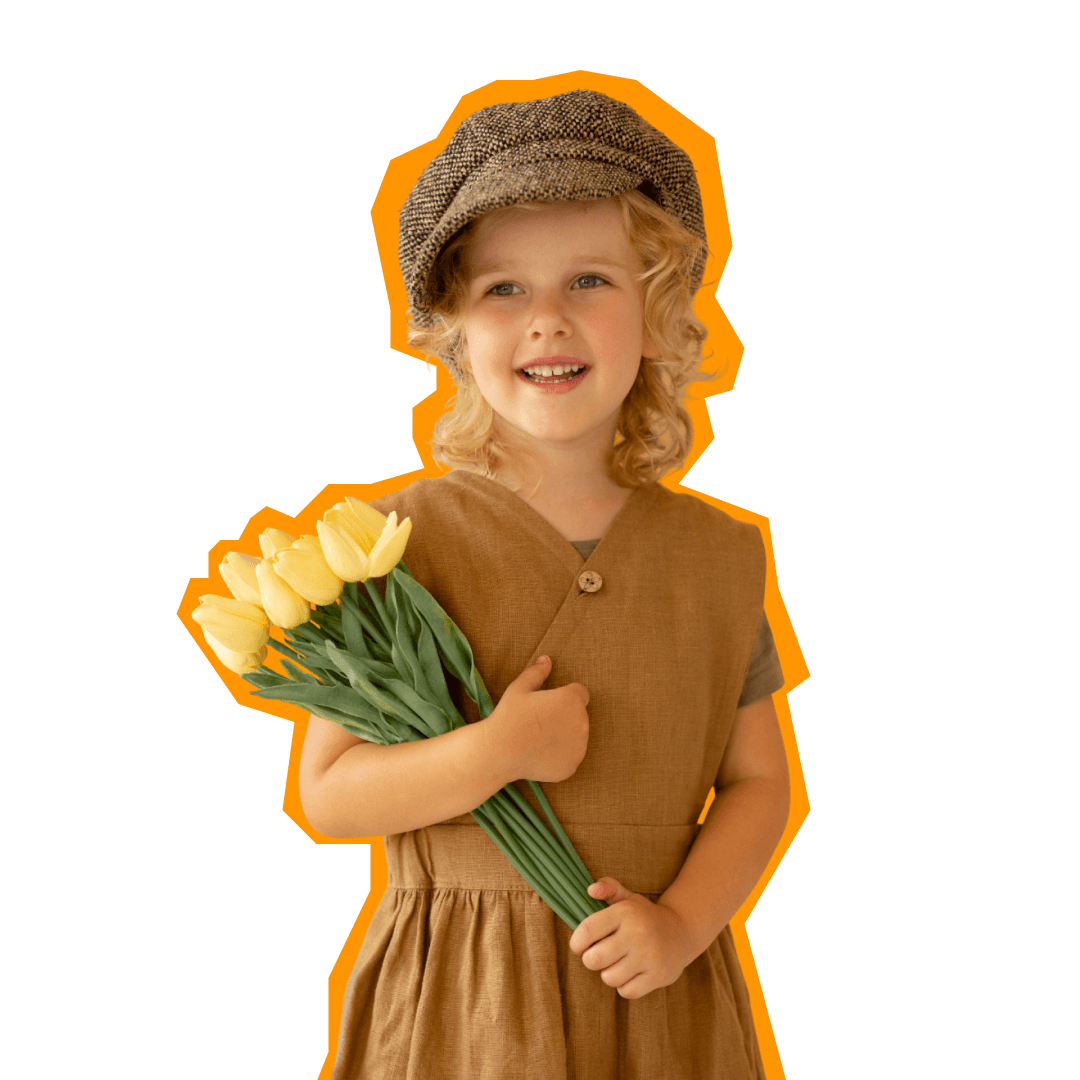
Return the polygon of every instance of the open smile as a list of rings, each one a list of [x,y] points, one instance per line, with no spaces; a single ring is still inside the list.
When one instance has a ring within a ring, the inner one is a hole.
[[[524,369],[520,369],[516,373],[520,380],[543,392],[552,393],[564,393],[571,390],[581,383],[591,369],[587,366],[583,366],[580,371],[564,370],[558,374],[545,375],[541,374],[531,375]]]

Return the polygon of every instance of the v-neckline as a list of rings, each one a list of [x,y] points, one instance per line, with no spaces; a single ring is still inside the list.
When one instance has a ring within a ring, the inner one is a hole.
[[[492,486],[500,490],[505,497],[523,510],[522,519],[532,522],[532,529],[540,531],[563,548],[568,556],[574,556],[579,570],[587,566],[603,548],[605,554],[626,526],[626,522],[634,516],[638,507],[645,504],[658,486],[655,481],[634,488],[601,537],[589,557],[584,560],[571,542],[560,533],[548,520],[526,501],[497,481],[466,469],[453,469],[445,477],[468,477],[482,485]]]

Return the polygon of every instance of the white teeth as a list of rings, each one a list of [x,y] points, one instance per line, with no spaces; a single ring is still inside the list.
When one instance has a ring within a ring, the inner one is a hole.
[[[577,365],[535,366],[521,369],[529,374],[543,377],[558,376],[572,372],[576,373],[582,370],[585,365]]]

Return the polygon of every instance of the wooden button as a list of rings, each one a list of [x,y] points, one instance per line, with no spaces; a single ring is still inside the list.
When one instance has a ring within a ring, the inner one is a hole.
[[[601,575],[591,570],[586,570],[581,573],[578,578],[578,583],[580,587],[584,592],[595,593],[602,587],[602,580]]]

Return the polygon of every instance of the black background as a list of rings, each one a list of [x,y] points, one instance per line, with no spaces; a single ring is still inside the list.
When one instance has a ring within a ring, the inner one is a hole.
[[[410,408],[434,388],[434,373],[387,347],[387,302],[368,212],[389,159],[436,135],[460,95],[487,81],[477,77],[454,88],[428,85],[422,95],[395,94],[380,125],[362,132],[351,109],[300,109],[270,97],[255,110],[229,109],[177,139],[176,200],[162,212],[163,238],[178,287],[160,300],[165,354],[175,354],[181,375],[175,398],[160,403],[156,478],[184,508],[184,524],[166,551],[177,604],[189,577],[205,576],[205,549],[242,531],[248,515],[267,505],[294,515],[327,483],[371,483],[423,467],[412,441]],[[212,752],[200,755],[186,738],[176,738],[170,755],[178,777],[173,845],[189,914],[179,921],[184,962],[200,967],[206,1037],[244,1038],[235,1050],[256,1076],[315,1078],[325,1054],[326,980],[368,892],[366,847],[313,844],[280,810],[293,724],[237,706],[179,624],[174,635],[176,682],[167,704]],[[716,138],[734,246],[717,295],[746,348],[735,390],[708,400],[716,438],[685,484],[769,517],[781,590],[812,672],[815,668],[814,629],[822,610],[813,595],[821,543],[813,537],[830,511],[819,500],[811,388],[824,346],[813,328],[823,272],[814,259],[822,222],[801,118],[791,111],[766,118],[741,88],[683,77],[642,81]],[[814,1048],[799,1018],[816,998],[823,951],[823,865],[812,813],[746,925],[788,1077],[797,1075]],[[820,787],[813,681],[790,699],[811,801]]]

